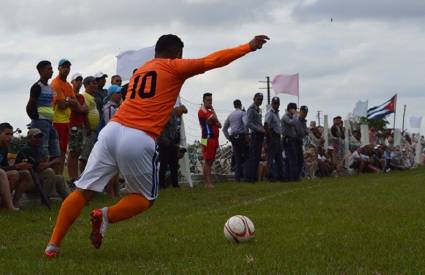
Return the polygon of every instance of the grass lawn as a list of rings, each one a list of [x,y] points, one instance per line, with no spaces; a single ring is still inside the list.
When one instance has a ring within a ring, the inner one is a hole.
[[[387,174],[313,180],[295,184],[269,183],[246,184],[242,183],[224,183],[211,190],[200,187],[178,190],[171,189],[163,190],[154,206],[147,212],[127,221],[111,225],[100,250],[93,249],[89,242],[89,210],[114,203],[112,199],[102,196],[97,197],[83,212],[70,231],[62,245],[61,256],[53,260],[43,258],[42,253],[48,239],[58,211],[58,204],[50,211],[39,205],[29,205],[18,213],[0,212],[0,274],[56,274],[60,273],[103,274],[125,273],[132,274],[152,273],[159,274],[270,274],[281,273],[350,274],[395,273],[414,274],[425,273],[425,168],[405,172],[394,172]],[[253,241],[240,245],[231,244],[223,237],[223,226],[227,218],[236,214],[249,216],[256,226],[256,236]]]

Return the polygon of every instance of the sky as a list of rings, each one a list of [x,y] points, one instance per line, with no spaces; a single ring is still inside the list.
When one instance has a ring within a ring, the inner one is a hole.
[[[238,97],[246,108],[251,104],[254,93],[259,92],[266,85],[262,82],[267,75],[272,78],[278,74],[300,74],[300,104],[309,106],[309,120],[317,120],[317,111],[332,117],[338,115],[345,117],[352,111],[357,100],[369,100],[369,106],[379,105],[398,93],[396,127],[401,129],[403,105],[407,105],[405,128],[411,130],[408,120],[410,116],[424,115],[425,85],[423,70],[425,63],[425,0],[392,1],[388,0],[296,0],[292,1],[214,0],[147,1],[141,0],[100,1],[64,0],[3,0],[0,12],[0,82],[0,121],[7,121],[24,130],[30,121],[25,112],[31,85],[39,79],[35,67],[39,60],[47,59],[52,62],[56,76],[58,59],[67,58],[72,62],[71,74],[78,72],[88,76],[101,71],[111,76],[116,71],[116,57],[120,52],[152,46],[161,34],[175,33],[185,42],[184,57],[193,58],[202,57],[214,51],[239,45],[247,42],[259,33],[270,36],[270,42],[261,50],[249,54],[226,67],[211,71],[187,80],[181,91],[182,100],[190,112],[185,117],[188,142],[200,138],[200,129],[197,123],[197,111],[204,92],[209,91],[213,92],[213,104],[222,123],[233,109],[232,102]],[[278,95],[281,99],[281,115],[289,102],[297,102],[297,98],[289,95]]]

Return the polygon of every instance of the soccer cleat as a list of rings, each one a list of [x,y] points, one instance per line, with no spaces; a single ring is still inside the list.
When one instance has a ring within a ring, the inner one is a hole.
[[[108,223],[107,216],[107,209],[105,206],[105,208],[93,210],[90,214],[91,218],[92,231],[90,237],[91,242],[93,246],[97,249],[99,249],[102,243],[102,241],[106,231]]]
[[[55,258],[59,256],[59,252],[60,248],[57,246],[52,244],[48,244],[44,252],[44,256],[48,258]]]

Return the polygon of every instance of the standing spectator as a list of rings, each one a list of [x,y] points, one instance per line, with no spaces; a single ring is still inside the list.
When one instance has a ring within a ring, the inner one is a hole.
[[[358,130],[353,130],[351,136],[349,136],[349,149],[352,153],[353,152],[359,148],[360,146],[361,148],[361,132]]]
[[[96,91],[94,96],[96,104],[99,114],[103,114],[102,113],[103,106],[105,102],[105,98],[107,97],[108,92],[104,87],[106,83],[106,79],[108,76],[108,75],[101,72],[99,72],[94,75],[95,79],[96,77],[97,86]]]
[[[245,164],[244,175],[246,182],[256,182],[258,178],[257,171],[261,156],[262,148],[265,132],[262,122],[262,116],[260,106],[262,105],[263,97],[263,93],[255,93],[253,100],[253,104],[248,108],[247,112],[246,123],[247,127],[251,132],[251,140],[249,148],[249,157]]]
[[[61,175],[55,175],[54,171],[51,167],[55,164],[60,161],[58,158],[48,162],[47,152],[43,150],[42,143],[43,133],[38,128],[32,128],[28,131],[27,138],[27,144],[18,152],[15,163],[17,164],[21,163],[27,159],[33,166],[32,168],[35,172],[35,176],[40,176],[42,187],[45,194],[49,197],[56,191],[63,199],[65,199],[68,193],[65,183],[65,178]],[[33,183],[27,192],[35,192],[36,190]]]
[[[308,131],[306,123],[306,117],[308,113],[308,107],[304,105],[300,107],[300,111],[298,115],[298,119],[296,125],[296,129],[297,139],[296,137],[297,146],[296,150],[297,150],[298,167],[300,176],[302,176],[304,167],[304,159],[303,142],[305,138],[308,134]]]
[[[105,125],[107,124],[114,115],[118,108],[121,102],[121,95],[122,87],[114,84],[108,88],[108,93],[107,98],[109,99],[104,105],[102,110],[103,114],[102,118]],[[119,197],[119,175],[118,173],[113,177],[112,177],[105,189],[108,195],[112,197]],[[99,132],[102,129],[98,129]]]
[[[343,125],[342,117],[338,116],[333,119],[333,124],[330,131],[331,135],[331,145],[334,149],[332,159],[333,157],[333,161],[337,166],[337,172],[340,173],[343,167],[344,153],[345,127],[344,129]]]
[[[67,76],[69,75],[70,71],[71,64],[69,60],[65,59],[61,59],[58,65],[59,73],[57,77],[52,81],[52,88],[54,92],[56,92],[53,103],[54,112],[53,121],[53,125],[57,132],[58,133],[60,149],[61,149],[61,157],[59,165],[55,169],[56,174],[62,175],[64,168],[65,156],[67,149],[70,129],[70,125],[71,107],[75,106],[78,102],[75,98],[73,88],[70,83],[67,82]]]
[[[123,88],[121,93],[122,97],[123,102],[124,101],[126,97],[128,88],[130,82],[129,82],[125,84],[121,87]],[[136,73],[137,69],[138,68],[135,68],[132,73],[133,76]]]
[[[266,140],[268,151],[267,155],[268,175],[268,180],[272,182],[276,180],[280,181],[284,181],[283,172],[282,142],[281,138],[282,132],[282,128],[279,113],[280,101],[279,97],[272,97],[271,109],[266,113],[264,127],[266,131]]]
[[[372,126],[369,130],[369,143],[373,145],[376,145],[378,137],[377,138],[377,133],[375,128],[373,127]]]
[[[86,127],[84,132],[85,136],[85,141],[82,150],[80,158],[81,163],[80,164],[81,170],[84,170],[86,164],[89,156],[97,138],[97,134],[96,133],[100,119],[99,111],[98,111],[95,99],[96,92],[98,87],[96,78],[92,76],[87,76],[83,81],[85,89],[85,93],[83,94],[88,110]]]
[[[48,82],[53,74],[52,64],[48,61],[40,61],[37,65],[37,70],[41,78],[36,83],[32,85],[30,92],[30,97],[26,107],[27,114],[31,119],[31,127],[40,129],[43,133],[43,146],[46,151],[48,151],[50,158],[55,158],[60,157],[60,153],[59,142],[57,133],[52,124],[54,112],[53,109],[53,100],[54,94],[52,89]]]
[[[9,165],[7,157],[8,153],[8,148],[13,136],[13,127],[8,123],[0,123],[0,128],[0,194],[5,207],[12,210],[19,210],[18,203],[22,195],[31,185],[31,175],[27,169],[31,169],[32,165],[27,162],[20,163],[15,165]],[[13,199],[11,202],[11,191],[14,191]]]
[[[175,143],[177,130],[177,118],[176,109],[172,113],[170,118],[157,141],[159,148],[160,165],[159,176],[159,184],[160,188],[167,188],[166,179],[166,173],[168,169],[170,170],[171,180],[173,187],[179,187],[178,180],[178,144]]]
[[[286,112],[281,119],[282,123],[284,144],[284,148],[286,157],[285,162],[285,179],[291,181],[300,181],[300,172],[299,163],[300,165],[299,155],[297,150],[298,146],[298,141],[296,129],[296,126],[298,122],[298,118],[296,117],[297,109],[297,105],[294,103],[288,103]]]
[[[205,185],[208,189],[214,187],[211,174],[212,165],[215,159],[216,154],[219,144],[218,140],[219,138],[219,128],[221,128],[221,125],[215,112],[212,105],[212,94],[207,92],[203,96],[203,104],[198,112],[198,117],[202,132],[202,136],[201,143],[203,147],[203,170]]]
[[[111,85],[108,89],[108,97],[109,99],[103,107],[102,111],[103,113],[103,118],[105,122],[105,124],[109,122],[109,121],[113,116],[118,108],[121,102],[121,95],[122,87],[121,87],[117,85]]]
[[[76,97],[77,103],[71,110],[70,123],[69,150],[67,165],[68,167],[68,173],[70,180],[71,185],[79,176],[82,171],[78,166],[78,159],[81,153],[83,145],[84,137],[83,132],[86,120],[86,116],[88,111],[87,105],[85,103],[84,96],[81,94],[79,92],[82,86],[83,78],[81,74],[77,73],[72,76],[71,81],[75,97]]]
[[[122,79],[120,75],[113,75],[111,78],[111,85],[116,85],[121,87],[122,83]]]
[[[245,116],[245,112],[242,109],[242,104],[240,100],[236,99],[233,103],[235,109],[226,119],[222,130],[225,137],[232,143],[233,153],[235,164],[235,180],[240,181],[243,176],[243,163],[245,162],[247,153],[247,137],[246,132],[247,130],[243,122],[243,117]],[[232,132],[229,135],[229,126]]]
[[[181,104],[179,96],[178,97],[172,113],[170,118],[157,141],[159,148],[160,165],[159,176],[159,184],[162,189],[168,187],[166,179],[166,173],[168,169],[170,170],[171,182],[172,186],[177,188],[179,187],[178,180],[178,160],[183,157],[186,148],[179,148],[180,138],[179,123],[181,123],[182,115],[188,112],[187,108]]]

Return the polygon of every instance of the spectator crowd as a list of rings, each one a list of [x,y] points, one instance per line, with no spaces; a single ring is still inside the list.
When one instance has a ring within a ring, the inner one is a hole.
[[[308,108],[290,102],[281,114],[280,97],[273,97],[264,118],[262,113],[263,95],[257,92],[246,112],[239,99],[233,101],[234,111],[229,114],[222,125],[213,107],[212,93],[203,93],[201,108],[197,111],[201,133],[199,145],[202,151],[202,172],[206,188],[213,188],[213,167],[217,159],[220,131],[231,143],[232,147],[230,159],[235,181],[254,182],[265,179],[271,182],[299,181],[303,178],[312,179],[318,177],[339,176],[369,172],[375,173],[412,168],[417,164],[417,144],[424,145],[424,138],[417,135],[403,134],[400,144],[395,144],[393,130],[377,131],[371,126],[367,144],[362,143],[360,125],[352,121],[345,126],[340,116],[335,117],[330,131],[312,121],[307,127]],[[72,63],[66,59],[62,59],[57,63],[58,73],[52,81],[53,69],[51,62],[42,60],[35,66],[40,77],[30,88],[26,111],[31,121],[25,141],[15,152],[11,152],[10,147],[14,133],[14,127],[6,122],[0,124],[0,195],[2,207],[18,211],[22,194],[41,193],[48,198],[55,197],[65,198],[84,169],[100,131],[112,117],[127,95],[128,84],[122,86],[122,78],[118,75],[112,75],[109,87],[105,88],[108,75],[101,72],[86,76],[79,73],[70,74]],[[157,142],[160,159],[159,184],[162,189],[168,186],[179,187],[179,160],[187,150],[181,146],[181,128],[183,117],[189,111],[178,99],[167,124]],[[104,191],[113,196],[118,196],[126,190],[118,170]],[[65,167],[68,178],[64,177]]]

